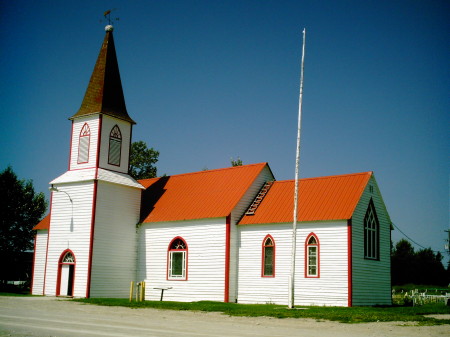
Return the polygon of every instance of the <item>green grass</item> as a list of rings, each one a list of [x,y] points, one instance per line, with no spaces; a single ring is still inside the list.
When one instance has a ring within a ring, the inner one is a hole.
[[[76,299],[75,301],[88,304],[92,304],[108,306],[121,306],[133,308],[151,308],[169,310],[186,310],[210,312],[220,312],[227,315],[234,316],[243,316],[252,317],[263,316],[281,318],[310,318],[320,320],[328,320],[346,323],[379,322],[395,321],[414,322],[425,325],[450,324],[450,319],[437,319],[423,316],[430,314],[450,314],[450,308],[441,304],[433,304],[416,307],[393,306],[389,307],[353,307],[349,308],[341,307],[304,307],[297,309],[289,309],[285,306],[268,304],[240,304],[216,302],[205,301],[195,302],[162,302],[158,301],[130,302],[126,299]]]

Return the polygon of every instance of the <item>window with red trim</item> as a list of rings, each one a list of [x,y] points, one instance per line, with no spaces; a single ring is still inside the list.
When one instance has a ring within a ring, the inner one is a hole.
[[[267,235],[264,239],[263,241],[262,250],[262,277],[274,277],[275,275],[275,243],[273,238],[271,235]]]
[[[185,241],[180,237],[175,237],[171,242],[169,246],[168,253],[168,270],[167,275],[169,280],[187,280],[187,245]]]
[[[319,277],[319,267],[320,269],[319,260],[319,240],[315,234],[311,233],[306,240],[305,264],[306,272],[305,270],[306,277]]]
[[[109,144],[109,148],[108,163],[112,165],[119,166],[120,166],[122,137],[120,129],[119,129],[118,125],[115,125],[112,129],[110,133]]]
[[[85,123],[82,128],[79,136],[78,157],[78,161],[77,159],[78,164],[87,163],[89,160],[90,135],[90,129],[87,123]]]

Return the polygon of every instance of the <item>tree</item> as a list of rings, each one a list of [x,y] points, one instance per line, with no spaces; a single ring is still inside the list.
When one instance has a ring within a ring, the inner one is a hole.
[[[3,200],[0,204],[0,212],[1,216],[0,223],[0,279],[4,281],[7,276],[6,272],[12,272],[11,268],[17,264],[17,260],[22,252],[33,249],[33,243],[34,233],[32,229],[42,218],[48,206],[43,193],[35,193],[32,181],[19,180],[17,176],[10,166],[0,173],[0,194]]]
[[[130,159],[129,174],[136,180],[140,179],[144,179],[153,178],[157,176],[157,168],[153,165],[157,163],[159,155],[159,151],[157,151],[152,148],[148,148],[146,143],[142,141],[136,141],[138,142],[133,142],[131,146]]]
[[[395,246],[392,251],[391,262],[391,276],[393,285],[402,285],[413,282],[415,272],[414,268],[415,254],[414,249],[410,243],[410,242],[402,238]]]
[[[231,159],[231,163],[232,167],[238,166],[242,166],[243,164],[242,160],[240,158],[239,156],[235,161],[232,157]]]
[[[425,248],[415,252],[410,242],[402,238],[395,246],[392,251],[391,260],[391,267],[392,285],[402,285],[410,283],[425,285],[437,285],[444,286],[448,284],[448,278],[444,267],[442,263],[442,256],[440,252],[435,253],[431,248]]]

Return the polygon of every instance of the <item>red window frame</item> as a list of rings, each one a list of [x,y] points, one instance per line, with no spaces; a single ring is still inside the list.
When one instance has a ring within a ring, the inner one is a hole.
[[[171,281],[187,281],[188,279],[188,246],[186,242],[182,237],[178,236],[174,238],[173,238],[170,243],[167,250],[167,261],[166,276],[166,280]],[[184,273],[185,274],[180,277],[175,277],[171,275],[172,255],[173,252],[183,252],[184,254],[184,259],[182,268],[184,268]],[[177,240],[178,240],[182,241],[185,247],[186,248],[176,248],[172,247]]]
[[[79,135],[78,153],[77,162],[79,164],[84,164],[89,162],[90,142],[90,134],[91,136],[89,125],[85,123],[82,128]],[[80,161],[80,149],[84,149],[86,147],[86,160],[84,161]],[[87,141],[86,141],[82,141],[86,138],[87,138]],[[86,142],[87,142],[87,146],[86,143]]]
[[[267,235],[266,235],[262,242],[262,246],[261,271],[261,277],[268,278],[274,278],[275,276],[275,266],[276,248],[275,241],[273,237],[269,234]],[[272,273],[268,275],[266,275],[266,249],[268,248],[272,248]],[[267,242],[270,238],[272,244],[267,244]]]
[[[305,278],[320,278],[320,243],[318,237],[315,233],[310,233],[307,237],[305,241],[305,264],[304,262],[305,268]],[[312,247],[316,247],[316,274],[312,275],[309,274],[309,266],[310,268],[309,260],[309,248]],[[310,243],[311,238],[315,239],[316,243]]]

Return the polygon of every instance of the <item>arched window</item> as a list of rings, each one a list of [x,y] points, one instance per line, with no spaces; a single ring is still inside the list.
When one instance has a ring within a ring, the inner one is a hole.
[[[305,277],[319,277],[320,275],[319,270],[320,272],[319,245],[319,241],[317,237],[314,233],[310,233],[306,240],[305,249]]]
[[[65,250],[61,255],[59,261],[58,269],[57,290],[57,296],[73,296],[75,273],[75,267],[76,261],[73,252],[70,250]]]
[[[90,135],[90,129],[87,123],[85,123],[82,128],[79,136],[78,157],[78,164],[87,163],[89,160]]]
[[[64,256],[63,260],[62,258],[62,263],[75,263],[75,260],[73,255],[72,252],[68,251]]]
[[[274,277],[275,275],[275,243],[273,238],[271,235],[267,235],[264,239],[263,241],[262,250],[262,277]]]
[[[119,127],[116,124],[112,129],[110,133],[109,144],[109,148],[108,163],[112,165],[119,166],[120,166],[122,137],[121,134]]]
[[[171,242],[168,249],[168,261],[167,280],[187,280],[187,253],[188,251],[186,242],[180,237],[175,237]]]
[[[374,204],[371,198],[365,215],[364,222],[364,257],[367,259],[379,260],[379,224]]]

